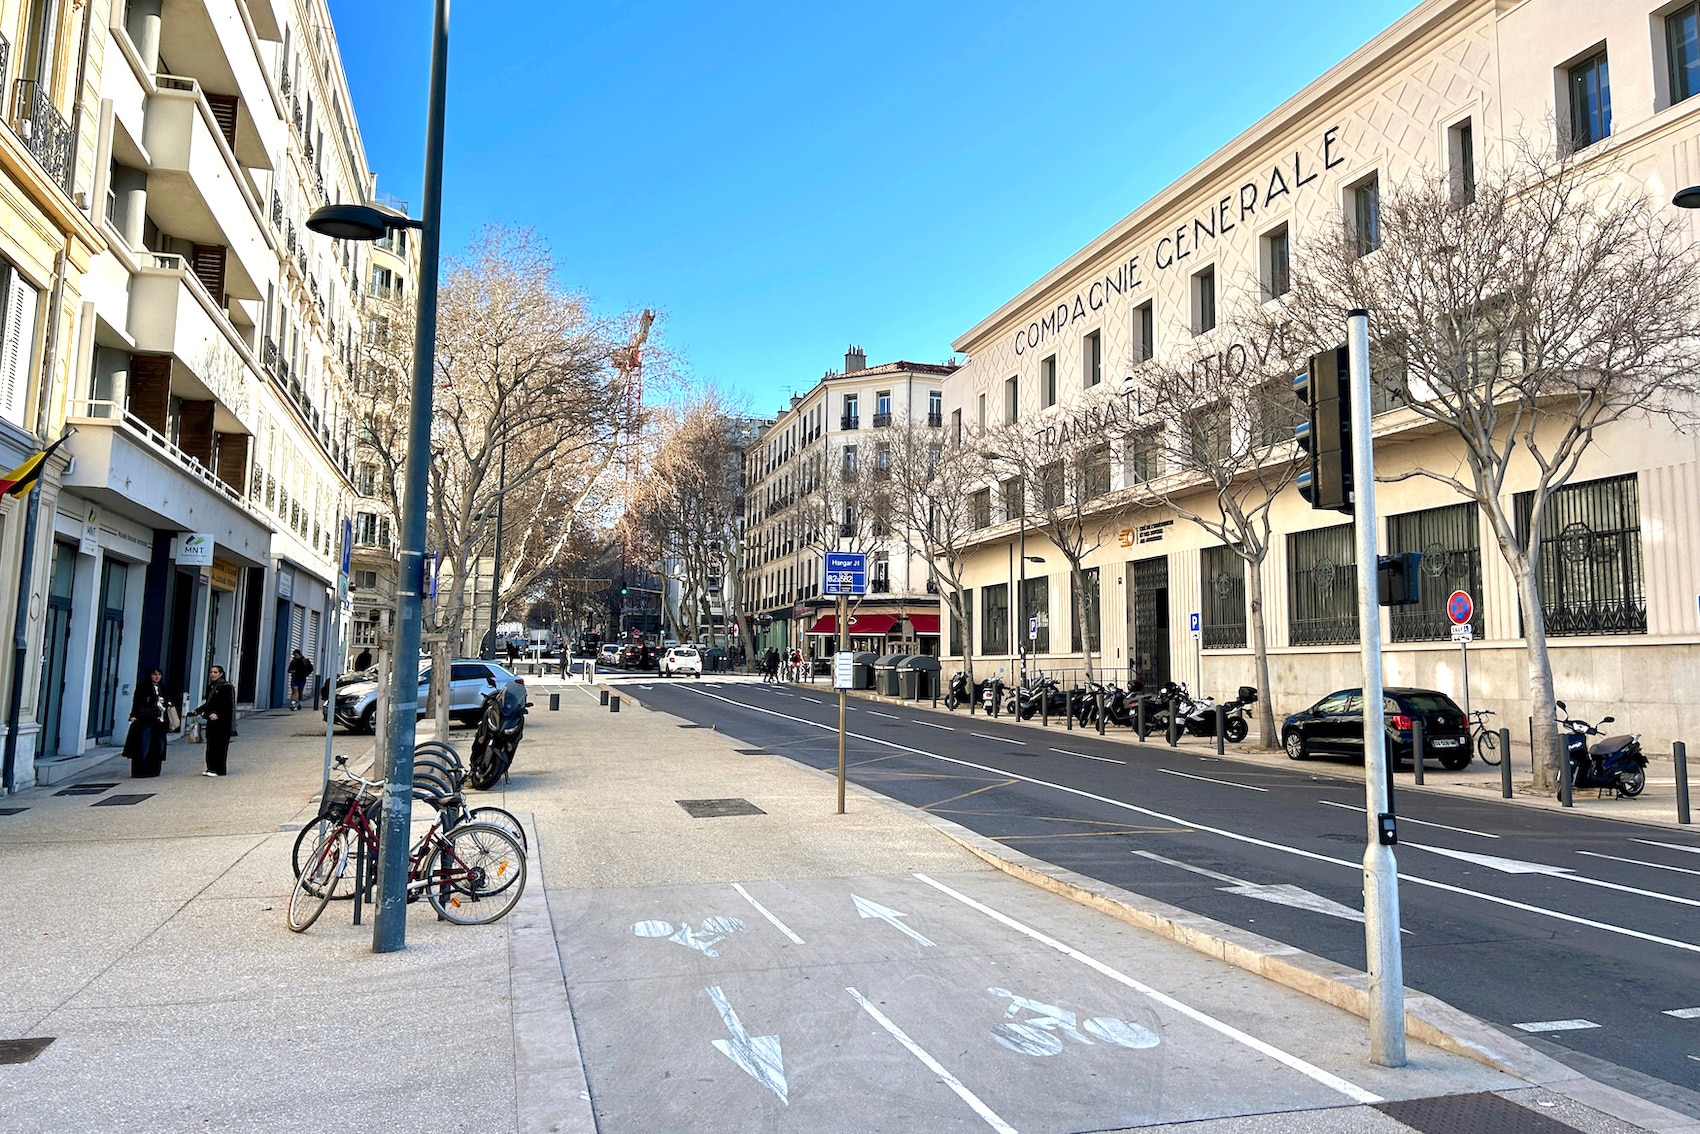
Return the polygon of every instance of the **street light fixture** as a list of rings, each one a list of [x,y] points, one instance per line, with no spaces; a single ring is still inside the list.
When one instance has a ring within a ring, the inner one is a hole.
[[[1678,207],[1689,209],[1700,209],[1700,186],[1690,186],[1676,192],[1672,199],[1672,204]]]
[[[400,522],[400,566],[384,777],[373,952],[389,952],[405,948],[405,921],[413,780],[413,749],[416,735],[427,512],[440,247],[449,0],[435,0],[423,191],[423,217],[419,221],[373,205],[345,204],[321,206],[306,222],[310,231],[337,239],[375,241],[397,228],[420,229],[421,242],[409,419]]]
[[[1028,561],[1044,562],[1042,557],[1029,557],[1025,550],[1026,524],[1025,520],[1026,504],[1025,483],[1019,483],[1020,493],[1018,512],[1020,556],[1019,586],[1016,598],[1011,602],[1012,620],[1018,660],[1018,679],[1020,687],[1025,687],[1026,681],[1027,647],[1020,634],[1022,629],[1021,618],[1025,616],[1025,568]],[[994,451],[981,451],[981,457],[989,462],[1003,461],[1016,465],[1018,482],[1022,480],[1019,461],[1014,457]],[[1016,581],[1012,570],[1011,586],[1016,587]],[[1015,615],[1014,611],[1021,611],[1020,615]]]

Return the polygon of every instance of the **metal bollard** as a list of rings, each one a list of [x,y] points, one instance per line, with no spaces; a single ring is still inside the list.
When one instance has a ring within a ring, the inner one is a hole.
[[[1066,713],[1066,731],[1072,731],[1075,723],[1076,708],[1079,703],[1080,690],[1077,688],[1070,691]]]
[[[1106,718],[1103,689],[1098,689],[1094,695],[1097,733],[1101,736],[1106,734]]]
[[[1136,730],[1139,741],[1143,742],[1147,739],[1148,731],[1145,700],[1142,695],[1135,694],[1138,698],[1136,705]]]
[[[1215,730],[1216,748],[1218,755],[1225,755],[1225,740],[1226,708],[1218,704],[1215,709]]]
[[[619,713],[621,705],[621,700],[619,696],[615,695],[610,698],[609,703],[610,713]]]
[[[600,696],[600,705],[605,706],[609,705],[610,693],[608,689],[603,688],[599,690]]]
[[[1169,702],[1168,724],[1166,737],[1168,744],[1172,747],[1178,746],[1179,734],[1178,701],[1172,697]]]
[[[1041,686],[1039,692],[1042,727],[1048,727],[1049,718],[1048,707],[1049,701],[1048,688]]]
[[[993,686],[992,715],[995,719],[1001,716],[1001,704],[1003,688],[1001,680],[994,679]]]
[[[1568,748],[1567,746],[1561,756],[1561,769],[1560,794],[1562,807],[1569,808],[1573,806],[1573,788],[1571,764]]]
[[[560,704],[560,693],[550,693],[549,711],[558,711]]]
[[[1500,765],[1502,798],[1509,799],[1513,797],[1512,773],[1509,755],[1510,732],[1508,728],[1501,728],[1498,732],[1498,740],[1501,757]]]
[[[1677,820],[1679,824],[1691,824],[1690,805],[1687,774],[1686,743],[1681,741],[1675,741],[1672,746],[1677,803]]]
[[[1395,812],[1394,800],[1395,795],[1394,753],[1391,749],[1391,745],[1384,743],[1384,748],[1386,752],[1384,764],[1389,814]]]
[[[1412,725],[1413,769],[1414,783],[1421,786],[1424,782],[1424,759],[1426,752],[1426,741],[1423,718],[1419,715],[1413,718]]]

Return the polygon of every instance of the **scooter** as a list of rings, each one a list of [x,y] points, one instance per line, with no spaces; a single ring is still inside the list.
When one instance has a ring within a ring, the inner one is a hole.
[[[1560,700],[1555,704],[1565,745],[1572,789],[1616,790],[1618,799],[1639,796],[1645,785],[1645,769],[1648,762],[1641,748],[1639,734],[1625,734],[1608,737],[1589,745],[1587,737],[1603,735],[1598,727],[1580,719],[1568,718],[1566,704]],[[1599,725],[1614,723],[1615,717],[1607,716],[1600,720]]]
[[[971,700],[972,696],[970,685],[966,671],[958,671],[952,678],[948,689],[943,699],[946,709],[953,711]]]
[[[523,734],[526,711],[529,706],[524,685],[515,681],[493,689],[485,697],[469,760],[467,784],[478,790],[488,790],[508,773]]]
[[[1180,711],[1183,729],[1187,735],[1210,738],[1215,737],[1217,705],[1212,698],[1189,699],[1182,685]],[[1223,725],[1225,741],[1238,744],[1248,735],[1249,727],[1245,714],[1246,707],[1257,702],[1258,690],[1251,686],[1240,686],[1235,699],[1223,703],[1220,707],[1227,715]]]
[[[1040,714],[1043,703],[1046,715],[1061,717],[1069,712],[1069,694],[1061,688],[1055,678],[1041,674],[1029,679],[1027,685],[1012,692],[1005,704],[1005,711],[1019,715],[1022,720],[1030,719]]]

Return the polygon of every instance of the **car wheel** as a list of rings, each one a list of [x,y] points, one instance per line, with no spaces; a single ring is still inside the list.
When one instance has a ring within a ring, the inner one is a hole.
[[[375,734],[375,703],[365,710],[360,717],[357,732],[365,734]]]
[[[1284,739],[1284,748],[1289,758],[1296,761],[1306,759],[1308,755],[1307,746],[1301,734],[1296,731],[1290,731]]]
[[[1440,755],[1439,760],[1443,769],[1450,771],[1458,771],[1463,769],[1471,762],[1472,756],[1468,749],[1449,751]]]

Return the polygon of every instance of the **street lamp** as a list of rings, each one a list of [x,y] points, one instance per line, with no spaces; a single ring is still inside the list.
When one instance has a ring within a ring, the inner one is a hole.
[[[1689,209],[1700,209],[1700,186],[1690,186],[1676,192],[1672,199],[1672,204],[1678,207]]]
[[[1027,647],[1020,634],[1022,628],[1021,618],[1025,616],[1025,569],[1027,562],[1032,560],[1043,561],[1041,557],[1028,557],[1025,548],[1026,525],[1025,521],[1026,503],[1026,488],[1019,461],[1014,457],[994,451],[983,451],[980,456],[987,461],[1003,461],[1016,465],[1019,490],[1020,494],[1018,511],[1019,529],[1020,567],[1018,597],[1012,602],[1011,610],[1021,612],[1012,619],[1018,654],[1018,679],[1020,687],[1025,687],[1026,677]],[[1012,576],[1011,586],[1016,586]]]
[[[336,239],[374,241],[396,228],[413,228],[421,231],[421,252],[403,498],[400,521],[400,575],[397,586],[397,609],[384,778],[373,952],[389,952],[404,948],[413,776],[413,750],[416,734],[430,446],[440,244],[449,0],[435,0],[423,191],[423,218],[417,221],[371,205],[342,204],[322,206],[305,222],[310,230]]]

